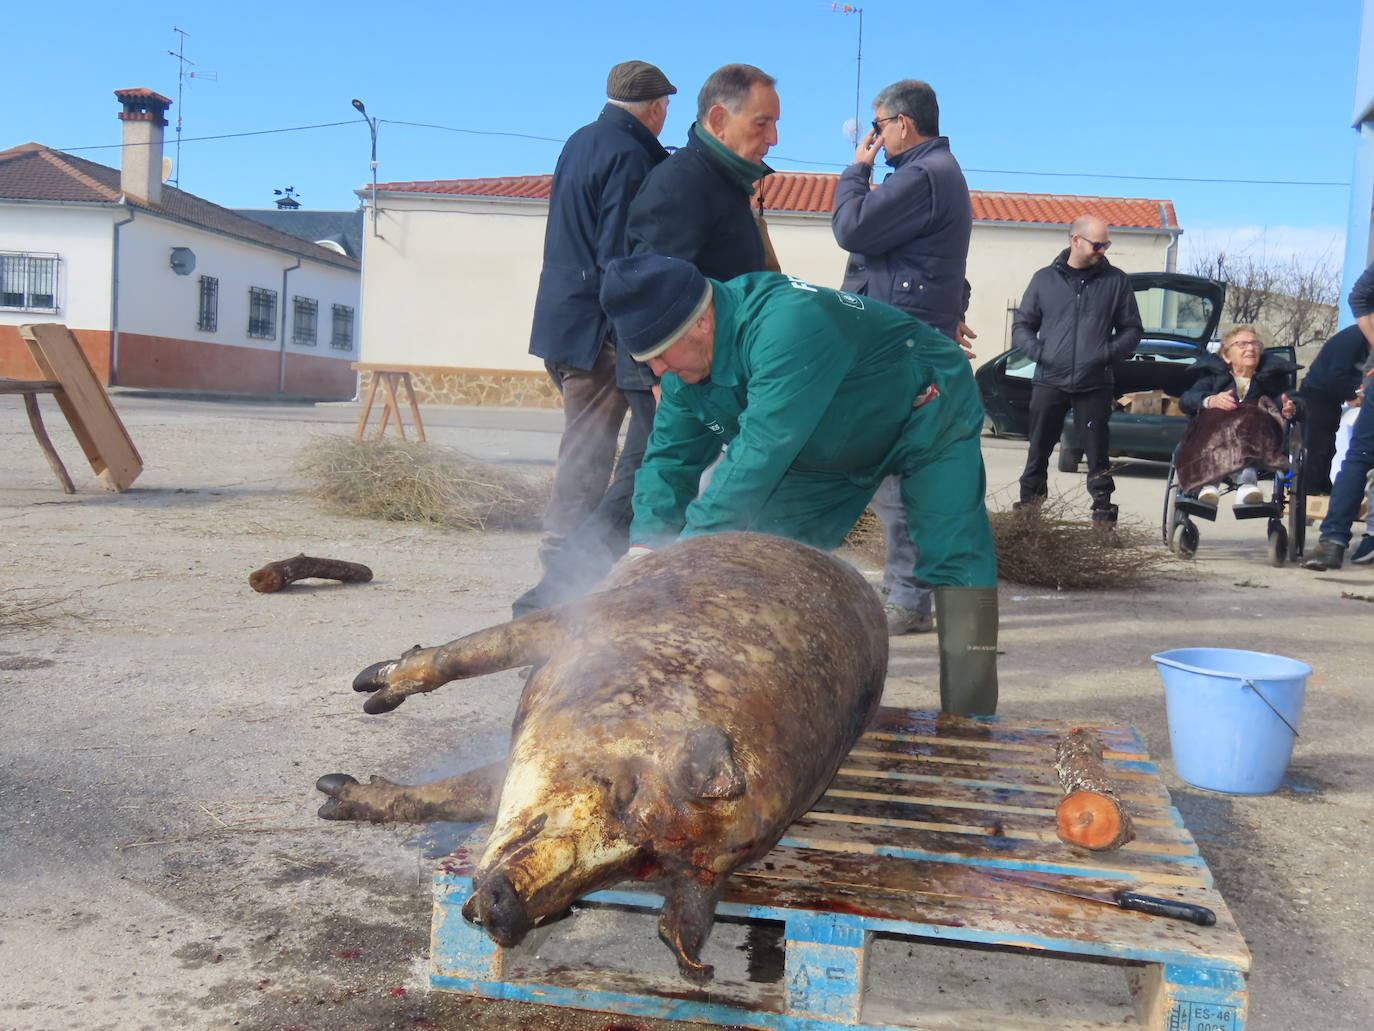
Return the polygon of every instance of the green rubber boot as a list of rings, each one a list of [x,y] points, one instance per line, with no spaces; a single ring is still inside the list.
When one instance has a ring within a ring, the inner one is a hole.
[[[934,592],[940,666],[940,695],[942,711],[962,715],[993,715],[996,710],[998,691],[996,660],[998,628],[998,601],[996,587],[937,587]]]

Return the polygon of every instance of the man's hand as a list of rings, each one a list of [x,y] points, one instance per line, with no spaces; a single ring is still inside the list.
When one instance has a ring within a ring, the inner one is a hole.
[[[1239,403],[1233,392],[1229,391],[1212,395],[1206,399],[1204,406],[1209,408],[1227,411],[1233,410],[1238,407]]]
[[[612,569],[612,573],[619,572],[634,562],[652,553],[653,549],[643,545],[633,545],[617,560]]]
[[[858,144],[854,158],[855,162],[872,166],[875,162],[878,151],[881,146],[880,138],[877,132],[870,130]]]
[[[971,360],[975,358],[976,354],[972,351],[970,341],[976,339],[978,335],[969,328],[966,323],[960,321],[957,327],[955,337],[956,342],[964,352],[967,358]]]
[[[1291,419],[1296,411],[1296,404],[1287,394],[1281,395],[1281,413],[1285,419]]]

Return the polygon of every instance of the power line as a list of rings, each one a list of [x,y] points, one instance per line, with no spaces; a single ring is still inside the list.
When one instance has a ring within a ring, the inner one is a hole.
[[[186,138],[183,142],[195,142],[302,131],[323,128],[355,124],[356,118],[344,121],[275,129],[252,131]],[[107,149],[120,149],[126,144],[115,144],[75,147],[51,148],[65,152],[85,151]],[[134,144],[148,147],[152,143]]]
[[[1262,180],[1258,179],[1135,175],[1089,172],[1066,172],[1014,169],[997,169],[965,167],[964,172],[985,174],[1075,178],[1090,178],[1114,180],[1212,184],[1298,186],[1311,187],[1350,187],[1350,181]],[[563,144],[567,139],[493,130],[479,130],[428,123],[378,119],[378,123],[431,129],[471,135],[513,138]],[[354,124],[355,120],[301,126],[186,138],[183,142],[197,142],[304,131]],[[774,159],[792,164],[832,168],[849,167],[843,163],[804,160],[778,155]],[[53,148],[66,152],[123,148],[124,143],[92,146]]]

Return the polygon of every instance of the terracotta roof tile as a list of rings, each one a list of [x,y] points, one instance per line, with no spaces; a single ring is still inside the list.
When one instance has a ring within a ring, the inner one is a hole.
[[[1086,213],[1101,216],[1110,226],[1118,228],[1177,229],[1178,224],[1172,201],[1156,199],[971,191],[975,221],[1013,222],[1033,224],[1068,225],[1078,216]],[[504,197],[546,200],[550,195],[552,175],[445,180],[378,184],[378,191],[481,197]],[[827,214],[832,210],[837,173],[777,172],[764,180],[760,193],[766,210]]]
[[[119,170],[31,142],[0,152],[0,200],[20,200],[119,204],[122,195]],[[359,261],[275,229],[191,194],[164,184],[160,203],[152,206],[134,198],[126,199],[130,207],[150,211],[194,225],[349,269],[359,269]]]

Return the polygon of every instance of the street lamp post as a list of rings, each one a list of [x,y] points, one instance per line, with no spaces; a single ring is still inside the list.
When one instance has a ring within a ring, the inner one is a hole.
[[[370,204],[372,211],[373,233],[374,237],[380,236],[377,230],[377,202],[376,198],[377,182],[377,122],[375,118],[368,116],[365,106],[360,99],[354,98],[351,102],[352,106],[358,111],[369,127],[371,139],[371,159],[370,164],[372,175],[372,183]]]

